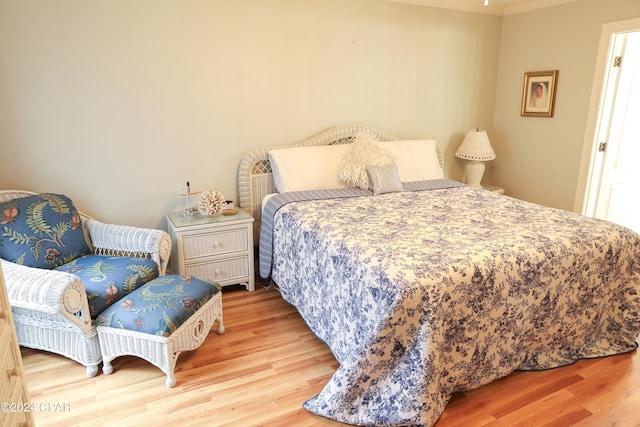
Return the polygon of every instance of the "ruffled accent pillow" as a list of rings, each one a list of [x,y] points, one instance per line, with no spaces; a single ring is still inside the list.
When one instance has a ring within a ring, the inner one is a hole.
[[[338,176],[341,182],[351,187],[357,187],[363,189],[372,189],[372,184],[366,166],[381,166],[395,163],[395,156],[389,151],[382,147],[379,142],[367,135],[358,133],[354,138],[354,142],[351,145],[351,149],[345,154],[341,161]]]
[[[367,166],[368,173],[372,182],[374,196],[386,193],[403,191],[403,187],[398,174],[398,167],[394,164],[386,164],[388,165],[376,166]]]

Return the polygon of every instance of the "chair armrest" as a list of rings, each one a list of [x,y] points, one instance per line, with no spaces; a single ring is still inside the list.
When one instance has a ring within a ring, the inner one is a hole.
[[[91,323],[89,312],[88,300],[85,288],[79,277],[69,273],[53,270],[34,268],[13,263],[5,260],[1,260],[8,295],[11,306],[39,311],[52,314],[61,314],[76,323],[81,324]]]
[[[135,257],[150,257],[158,264],[160,275],[165,274],[172,247],[171,239],[167,231],[103,223],[92,218],[84,217],[84,224],[92,243],[95,253],[102,255],[130,256]]]

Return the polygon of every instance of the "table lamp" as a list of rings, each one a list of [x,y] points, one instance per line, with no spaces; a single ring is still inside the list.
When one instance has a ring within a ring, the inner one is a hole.
[[[495,159],[496,155],[490,143],[487,133],[483,130],[475,129],[468,132],[462,143],[458,148],[455,154],[456,157],[467,160],[465,167],[465,172],[467,183],[470,186],[478,188],[481,187],[481,181],[485,168],[484,162]]]

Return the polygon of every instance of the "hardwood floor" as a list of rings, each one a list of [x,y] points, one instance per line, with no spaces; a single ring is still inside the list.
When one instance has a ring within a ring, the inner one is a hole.
[[[100,373],[94,378],[86,378],[84,367],[61,356],[31,349],[21,349],[30,399],[39,410],[35,412],[36,427],[100,426],[337,426],[344,425],[307,412],[300,407],[304,401],[319,392],[337,367],[337,363],[328,348],[313,335],[294,309],[284,302],[276,290],[263,288],[258,282],[256,292],[250,293],[241,288],[225,288],[223,295],[225,334],[212,333],[198,350],[181,354],[176,369],[177,385],[173,389],[165,386],[165,375],[157,368],[145,361],[134,357],[121,357],[113,361],[114,373],[108,376]],[[570,366],[542,372],[517,372],[478,389],[454,395],[436,427],[461,426],[640,426],[640,353],[632,353],[600,359],[582,361]]]

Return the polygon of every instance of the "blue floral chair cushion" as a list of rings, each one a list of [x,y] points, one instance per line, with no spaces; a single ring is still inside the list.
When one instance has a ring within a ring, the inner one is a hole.
[[[159,275],[158,266],[153,260],[145,258],[120,257],[96,255],[90,254],[81,257],[55,269],[77,275],[83,281],[87,294],[91,316],[94,320],[99,313],[119,299],[155,278]]]
[[[0,210],[3,216],[0,226],[0,257],[11,262],[37,268],[52,269],[91,252],[91,244],[83,229],[80,216],[70,199],[63,195],[48,193],[43,193],[0,203]]]
[[[222,289],[219,284],[190,276],[168,275],[159,277],[139,288],[112,305],[101,313],[96,320],[96,325],[123,329],[163,336],[169,336],[202,306]]]

